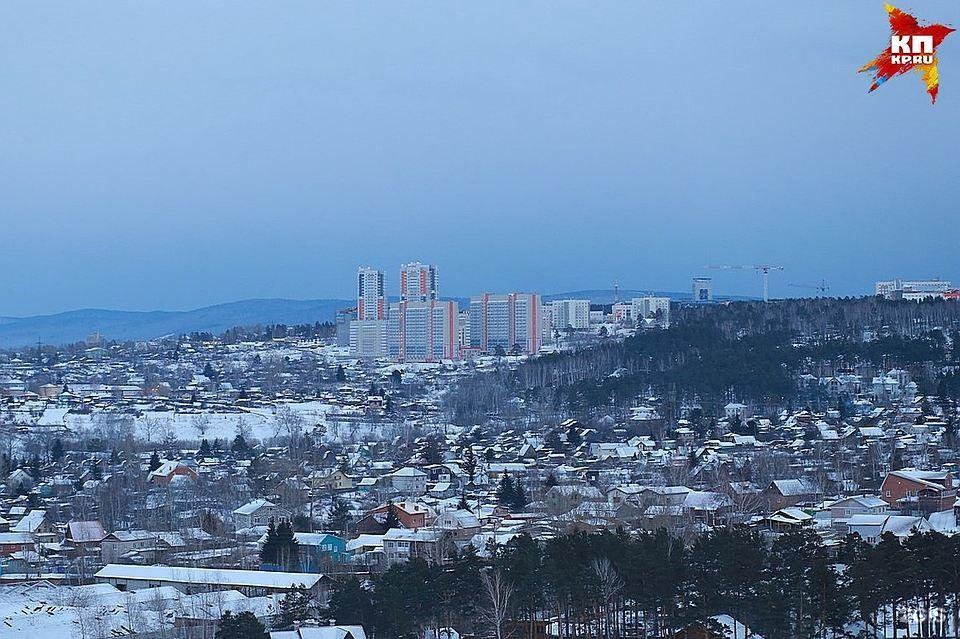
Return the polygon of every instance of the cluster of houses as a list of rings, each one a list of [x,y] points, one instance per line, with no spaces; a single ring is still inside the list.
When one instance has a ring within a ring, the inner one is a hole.
[[[920,397],[905,371],[826,371],[803,381],[838,407],[828,411],[794,410],[759,417],[748,404],[729,401],[718,420],[706,422],[695,406],[685,406],[675,421],[659,399],[640,399],[629,414],[583,423],[573,419],[520,427],[505,422],[479,427],[453,426],[443,417],[442,396],[463,371],[439,365],[390,365],[375,369],[345,358],[333,346],[307,341],[227,345],[214,340],[148,345],[144,354],[127,345],[90,346],[59,362],[38,363],[8,355],[0,363],[0,481],[0,610],[4,593],[30,598],[41,588],[70,589],[107,602],[162,597],[177,624],[210,624],[210,593],[219,593],[218,610],[249,610],[262,617],[276,613],[280,596],[304,588],[321,604],[338,578],[374,573],[417,556],[443,563],[457,550],[471,548],[482,557],[521,533],[543,540],[573,530],[666,530],[690,539],[712,528],[742,523],[771,536],[798,529],[814,530],[829,545],[854,532],[872,543],[888,532],[903,538],[915,531],[956,532],[956,449],[948,419],[934,398]],[[296,542],[296,556],[280,565],[263,550],[288,525]],[[194,610],[202,599],[208,619]],[[160,415],[168,427],[153,432]]]

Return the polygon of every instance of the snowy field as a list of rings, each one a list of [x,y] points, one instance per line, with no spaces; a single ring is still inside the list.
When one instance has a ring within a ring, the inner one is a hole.
[[[220,439],[231,442],[239,433],[249,440],[267,441],[288,435],[295,431],[310,433],[319,425],[324,429],[324,441],[332,442],[369,441],[393,436],[397,428],[364,419],[363,411],[346,409],[319,401],[282,404],[275,407],[254,408],[238,412],[193,411],[189,412],[147,411],[137,414],[102,411],[85,414],[68,413],[65,408],[46,408],[40,416],[26,422],[45,427],[63,427],[80,437],[99,437],[110,439],[132,432],[138,440],[158,443],[171,440],[192,441]]]
[[[247,597],[235,590],[193,595],[185,595],[171,587],[165,587],[123,592],[106,583],[78,587],[39,585],[11,585],[0,587],[0,637],[42,637],[46,639],[79,639],[136,636],[146,633],[170,631],[179,616],[213,623],[225,612],[251,611],[259,615],[276,614],[280,607],[275,597]]]

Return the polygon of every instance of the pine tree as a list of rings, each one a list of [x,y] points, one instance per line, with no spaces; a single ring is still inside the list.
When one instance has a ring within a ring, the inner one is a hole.
[[[281,630],[293,628],[296,623],[305,621],[311,618],[312,596],[302,583],[293,591],[288,593],[281,599],[278,626]]]
[[[522,510],[529,502],[524,484],[520,478],[517,478],[514,482],[514,487],[513,506],[514,510]]]
[[[299,569],[299,544],[296,540],[295,536],[295,532],[290,522],[284,520],[279,523],[276,528],[277,551],[278,555],[278,563],[283,570],[294,571]]]
[[[260,549],[260,558],[262,564],[273,565],[278,565],[279,547],[275,520],[271,518],[268,523],[266,537]]]
[[[391,529],[402,528],[402,525],[396,513],[396,507],[391,500],[387,505],[386,519],[384,524],[387,529]]]
[[[497,498],[500,504],[508,508],[512,509],[514,505],[517,494],[515,484],[511,476],[505,473],[501,479],[497,489]]]
[[[252,612],[245,611],[235,615],[228,611],[221,618],[214,639],[269,639],[269,635],[265,627]]]
[[[232,444],[232,449],[235,454],[246,454],[249,450],[249,446],[245,439],[241,434],[237,434]]]
[[[464,447],[463,458],[463,468],[468,477],[468,485],[473,485],[476,476],[477,466],[477,461],[472,447],[468,445]]]
[[[199,449],[197,453],[197,459],[203,460],[204,459],[211,456],[211,448],[209,443],[207,439],[202,439]]]
[[[342,365],[338,365],[336,372],[336,381],[339,383],[344,383],[347,379],[345,371]]]
[[[58,461],[62,458],[63,454],[63,446],[62,442],[60,438],[55,438],[52,444],[50,451],[50,460],[54,462]]]
[[[334,497],[328,520],[330,528],[342,533],[345,532],[349,524],[351,516],[349,506],[337,497]]]
[[[162,463],[156,450],[152,454],[149,463],[149,468],[150,472],[157,470],[162,464]]]

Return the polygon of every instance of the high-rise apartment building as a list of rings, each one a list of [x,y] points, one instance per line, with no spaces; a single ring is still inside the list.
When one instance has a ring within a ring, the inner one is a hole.
[[[444,359],[457,359],[459,354],[457,322],[458,312],[456,301],[429,300],[427,301],[403,301],[390,304],[387,323],[388,329],[388,355],[400,361],[411,362],[432,362]]]
[[[411,262],[400,266],[400,297],[402,301],[422,301],[439,300],[437,270],[434,265],[425,265],[418,262]]]
[[[550,313],[550,320],[551,328],[556,331],[564,331],[568,329],[577,330],[585,330],[589,328],[590,316],[590,301],[583,299],[569,299],[567,300],[557,300],[546,303]]]
[[[472,297],[470,303],[469,340],[469,349],[477,352],[492,353],[501,350],[506,353],[517,352],[529,354],[538,353],[542,344],[543,314],[541,299],[538,294],[513,293],[503,295],[485,294],[480,296]]]
[[[633,322],[639,324],[641,320],[645,320],[647,324],[662,328],[668,328],[670,324],[670,299],[665,297],[644,297],[632,299],[630,315]]]
[[[385,320],[386,312],[384,289],[384,277],[382,271],[367,267],[358,268],[357,310],[357,317],[358,321],[371,320]]]
[[[387,352],[386,302],[384,291],[384,277],[381,271],[367,267],[358,268],[356,319],[350,323],[350,351],[360,357],[369,358],[386,356]]]
[[[713,301],[712,278],[704,277],[694,277],[692,284],[692,301],[696,303],[708,303]]]

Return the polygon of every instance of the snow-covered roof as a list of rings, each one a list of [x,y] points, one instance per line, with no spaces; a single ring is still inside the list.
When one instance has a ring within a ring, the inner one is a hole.
[[[161,566],[146,566],[109,564],[93,575],[99,579],[114,579],[172,583],[183,583],[213,585],[228,587],[255,587],[287,590],[296,588],[301,584],[310,589],[326,577],[320,574],[230,569],[196,568]]]
[[[101,541],[106,536],[106,532],[99,521],[74,521],[67,524],[70,539],[76,542],[96,542]]]
[[[265,499],[261,498],[250,502],[238,508],[233,511],[234,514],[248,515],[253,514],[264,507],[271,506],[276,506],[275,504]]]
[[[270,639],[367,639],[362,626],[320,626],[318,627],[302,627],[298,629],[286,631],[274,631],[270,633]]]

